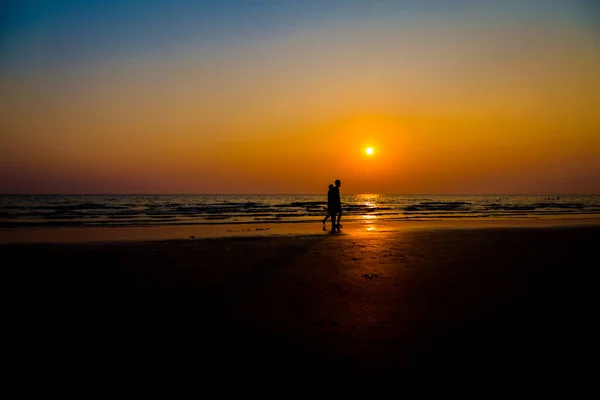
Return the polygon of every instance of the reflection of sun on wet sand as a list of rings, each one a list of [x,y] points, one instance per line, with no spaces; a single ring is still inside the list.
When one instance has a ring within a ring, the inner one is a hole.
[[[281,223],[181,225],[110,228],[82,228],[0,229],[0,243],[36,243],[110,241],[143,241],[214,238],[239,237],[308,236],[329,234],[322,231],[320,221],[309,223]],[[341,235],[357,235],[429,229],[467,229],[491,227],[546,227],[600,225],[600,218],[496,220],[491,219],[479,220],[428,220],[382,221],[371,215],[364,215],[361,221],[343,222]]]
[[[401,373],[482,374],[531,371],[556,376],[578,371],[577,354],[591,344],[586,328],[592,314],[591,266],[600,265],[600,254],[595,250],[600,238],[599,226],[557,227],[380,230],[375,234],[357,229],[353,235],[271,236],[104,243],[1,245],[4,260],[17,260],[4,264],[2,282],[8,305],[3,324],[9,327],[15,357],[59,357],[63,360],[76,359],[81,366],[108,360],[113,368],[123,368],[116,360],[127,360],[128,368],[149,367],[159,372],[191,358],[207,366],[207,375],[226,368],[228,377],[289,375],[291,369],[302,369],[303,376],[384,377]],[[30,340],[32,335],[42,335],[42,339]]]

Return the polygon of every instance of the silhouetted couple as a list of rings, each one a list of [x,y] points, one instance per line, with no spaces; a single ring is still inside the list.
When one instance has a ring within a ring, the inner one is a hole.
[[[335,186],[330,183],[328,193],[327,209],[328,215],[324,218],[323,223],[323,230],[326,230],[326,222],[328,218],[331,218],[332,227],[331,230],[332,233],[339,232],[342,226],[340,223],[342,212],[340,192],[341,181],[339,179],[335,181]]]

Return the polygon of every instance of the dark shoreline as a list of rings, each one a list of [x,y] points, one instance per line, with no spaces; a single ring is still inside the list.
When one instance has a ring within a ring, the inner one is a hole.
[[[16,364],[26,359],[42,362],[57,356],[84,366],[107,359],[117,367],[150,368],[157,371],[184,360],[197,360],[214,372],[226,370],[229,377],[289,375],[291,370],[300,369],[303,377],[386,378],[432,375],[532,374],[559,377],[587,373],[583,364],[592,345],[591,330],[597,297],[591,274],[600,263],[600,226],[442,230],[438,229],[384,233],[375,236],[249,237],[215,239],[63,244],[0,244],[4,262],[2,269],[3,314],[13,351]]]

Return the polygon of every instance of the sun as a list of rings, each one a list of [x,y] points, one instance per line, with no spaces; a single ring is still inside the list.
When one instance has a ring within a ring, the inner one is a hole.
[[[366,152],[366,154],[371,155],[374,153],[374,152],[373,148],[370,147],[365,150]]]

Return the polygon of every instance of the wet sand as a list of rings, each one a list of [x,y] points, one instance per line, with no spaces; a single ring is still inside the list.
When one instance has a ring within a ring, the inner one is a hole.
[[[124,227],[58,227],[36,228],[0,228],[0,243],[72,243],[128,241],[139,241],[185,239],[244,237],[303,236],[322,235],[320,220],[312,222],[306,222],[234,224],[221,223],[211,224],[159,225]],[[548,227],[571,226],[600,226],[600,217],[580,217],[580,218],[516,219],[462,219],[434,220],[419,219],[394,221],[365,218],[360,221],[343,221],[344,233],[352,235],[382,232],[403,232],[412,230],[435,229],[468,229],[498,227]],[[330,220],[325,229],[331,229]]]
[[[586,373],[585,363],[594,340],[591,335],[596,299],[592,276],[600,261],[600,226],[570,226],[446,228],[364,231],[360,229],[340,235],[270,236],[175,240],[74,243],[1,244],[4,328],[10,348],[5,356],[14,366],[50,368],[56,360],[82,368],[107,364],[114,370],[163,371],[203,367],[202,376],[269,379],[407,379],[418,376],[496,377],[541,375],[546,379]]]

